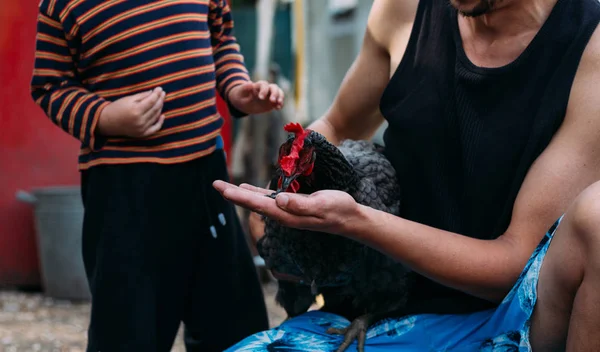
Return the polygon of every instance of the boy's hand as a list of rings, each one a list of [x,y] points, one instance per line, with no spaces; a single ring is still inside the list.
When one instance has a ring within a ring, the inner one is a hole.
[[[250,82],[237,86],[231,89],[228,94],[228,100],[235,108],[248,114],[256,114],[268,112],[274,109],[280,109],[283,107],[284,95],[283,91],[275,84],[270,84],[265,81],[259,81],[254,83]]]
[[[161,128],[165,118],[162,112],[163,105],[166,93],[159,87],[151,91],[136,94],[124,97],[107,105],[101,114],[98,122],[97,129],[98,133],[107,136],[124,136],[138,138],[147,137],[159,131]]]

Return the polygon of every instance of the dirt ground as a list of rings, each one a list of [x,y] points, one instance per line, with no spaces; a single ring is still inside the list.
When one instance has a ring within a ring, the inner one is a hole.
[[[0,352],[85,352],[86,332],[89,316],[89,304],[55,300],[38,293],[25,293],[16,291],[0,290]],[[273,281],[263,285],[271,325],[276,326],[285,318],[285,314],[281,307],[277,306],[274,301],[276,286]],[[181,328],[172,352],[185,352],[182,342],[182,333]]]

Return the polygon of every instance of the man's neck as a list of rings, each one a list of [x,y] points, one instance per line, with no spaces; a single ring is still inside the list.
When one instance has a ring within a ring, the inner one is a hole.
[[[465,23],[475,35],[502,37],[509,37],[514,36],[529,30],[539,30],[549,15],[558,0],[505,0],[503,1],[498,1],[496,6],[490,12],[480,16],[474,17],[462,17]]]
[[[459,26],[465,52],[474,64],[486,67],[494,67],[506,65],[518,57],[530,43],[543,25],[558,0],[506,0],[498,1],[496,6],[488,13],[475,17],[459,16]]]

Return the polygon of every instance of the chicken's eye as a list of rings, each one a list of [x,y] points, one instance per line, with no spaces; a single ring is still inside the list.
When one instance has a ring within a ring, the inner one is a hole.
[[[291,150],[291,143],[284,143],[286,144],[282,144],[279,150],[279,156],[280,158],[289,154]]]
[[[302,150],[300,154],[300,164],[302,165],[306,165],[314,161],[315,153],[311,150]]]

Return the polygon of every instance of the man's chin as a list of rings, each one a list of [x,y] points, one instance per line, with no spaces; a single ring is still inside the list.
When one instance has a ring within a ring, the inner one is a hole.
[[[462,15],[466,17],[477,17],[489,13],[493,8],[495,0],[480,0],[475,2],[471,1],[461,0],[450,0],[451,5]]]

